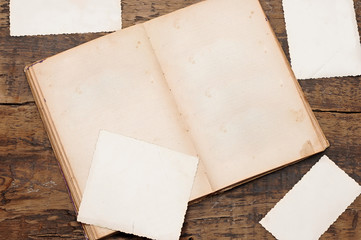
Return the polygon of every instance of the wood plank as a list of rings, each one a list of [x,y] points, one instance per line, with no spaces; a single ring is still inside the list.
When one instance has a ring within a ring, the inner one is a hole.
[[[0,154],[0,239],[58,239],[62,238],[77,239],[84,239],[80,224],[76,222],[76,217],[63,179],[54,156],[24,75],[23,68],[27,64],[52,55],[105,34],[74,34],[43,36],[9,37],[9,0],[0,0]],[[181,239],[272,239],[271,235],[257,223],[274,205],[311,167],[320,158],[320,154],[299,163],[223,193],[206,198],[202,201],[191,205],[187,213]],[[316,115],[331,145],[326,154],[359,183],[361,183],[361,122],[361,108],[360,77],[336,78],[307,80],[300,83],[312,108],[317,110]],[[184,0],[146,1],[122,0],[123,26],[127,27],[156,17],[197,2]],[[340,216],[321,239],[361,239],[361,196]],[[262,6],[288,58],[288,47],[282,10],[281,0],[261,0]],[[361,1],[355,1],[356,13],[359,29],[361,29]],[[125,234],[118,234],[107,239],[143,239]]]
[[[335,78],[321,79],[305,80],[299,81],[307,99],[309,102],[313,110],[329,111],[350,112],[361,112],[361,77],[359,76],[357,77],[341,77]]]
[[[76,217],[63,179],[51,149],[36,108],[35,104],[28,104],[24,106],[0,106],[0,134],[0,142],[9,144],[2,144],[0,153],[0,239],[8,239],[66,237],[73,239],[84,239],[81,227],[76,221]],[[235,238],[268,239],[272,237],[257,223],[311,167],[319,159],[321,153],[304,161],[223,193],[205,198],[203,201],[191,205],[187,213],[181,239],[230,239]],[[359,122],[361,118],[361,113],[354,114],[321,112],[315,114],[332,146],[325,153],[351,176],[361,184],[361,147],[361,128]],[[336,236],[342,239],[357,239],[361,233],[360,219],[361,203],[360,196],[324,235],[322,239],[329,239]],[[119,234],[108,239],[141,239],[130,235]],[[23,138],[27,140],[17,140]]]
[[[1,0],[1,4],[2,10],[0,14],[0,50],[2,57],[0,60],[0,103],[19,103],[33,101],[32,96],[24,75],[23,70],[24,66],[40,59],[45,58],[93,39],[105,34],[106,33],[84,34],[72,34],[37,36],[15,37],[9,37],[9,1]],[[300,83],[311,106],[314,109],[333,111],[361,111],[360,77],[354,78],[341,78],[321,79],[302,81]],[[199,0],[185,1],[178,0],[176,1],[142,1],[122,0],[123,18],[123,27],[127,27],[139,23],[146,21],[192,4]],[[282,9],[281,0],[272,0],[268,1],[262,0],[261,4],[269,19],[270,23],[282,45],[284,51],[289,60],[288,46]],[[361,29],[361,9],[360,4],[356,4],[357,16],[358,24]],[[335,94],[339,101],[333,101]]]
[[[272,235],[269,233],[258,223],[265,215],[302,177],[318,160],[323,154],[319,154],[301,162],[248,183],[237,187],[224,193],[207,197],[202,201],[189,206],[182,231],[181,240],[214,239],[273,239]],[[361,143],[361,128],[359,125],[359,119],[361,119],[361,114],[331,113],[327,113],[315,113],[331,145],[325,152],[337,164],[359,183],[361,183],[361,177],[359,173],[361,172],[361,148],[359,147]],[[361,220],[361,196],[359,196],[320,239],[361,239],[361,227],[359,223]],[[120,234],[106,239],[143,239],[134,236],[123,234]]]
[[[258,223],[263,217],[301,178],[313,165],[320,157],[323,154],[319,154],[299,163],[288,167],[219,195],[210,197],[201,202],[190,207],[187,212],[186,221],[183,230],[182,239],[273,239],[271,235]],[[360,174],[361,170],[361,148],[359,147],[361,143],[361,128],[358,123],[361,118],[361,114],[317,113],[317,117],[331,144],[330,148],[325,153],[360,184],[361,178]],[[322,239],[361,239],[360,213],[361,209],[361,195],[356,200],[341,216],[322,237]]]
[[[201,1],[202,0],[175,0],[153,1],[146,1],[122,0],[122,20],[123,28],[131,26],[138,23],[141,23],[166,14],[185,7]]]
[[[35,103],[31,103],[19,106],[17,105],[0,105],[0,112],[1,119],[0,124],[0,156],[6,157],[8,155],[27,155],[35,153],[40,153],[43,151],[51,150],[51,147],[42,122],[41,122],[39,113]]]
[[[69,235],[69,239],[83,239],[83,232],[80,224],[76,222],[76,218],[73,206],[71,201],[63,178],[45,132],[38,112],[35,104],[28,104],[23,106],[0,106],[0,219],[0,239],[34,239],[47,237],[50,238],[60,236],[64,237]]]

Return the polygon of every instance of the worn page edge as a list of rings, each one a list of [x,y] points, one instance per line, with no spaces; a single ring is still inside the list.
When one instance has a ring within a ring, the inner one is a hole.
[[[55,155],[62,175],[63,175],[69,195],[75,211],[77,214],[80,203],[80,198],[79,194],[80,192],[76,178],[75,178],[61,143],[57,134],[50,115],[46,105],[43,101],[42,93],[37,84],[36,75],[33,70],[32,65],[25,68],[25,73],[27,77],[32,92],[38,109],[45,128]],[[82,224],[82,228],[84,229],[84,234],[90,239],[98,239],[115,233],[113,232],[106,235],[102,235],[97,231],[95,226]],[[35,62],[35,64],[43,62],[43,60]]]
[[[310,118],[311,122],[316,133],[322,148],[322,151],[326,149],[326,148],[330,146],[329,142],[326,138],[314,114],[310,105],[306,99],[305,95],[291,67],[291,65],[287,58],[279,41],[262,7],[259,1],[258,2],[259,6],[260,5],[265,18],[267,19],[267,22],[272,33],[275,41],[277,44],[281,52],[284,62],[287,67],[290,74],[293,80],[294,85],[296,88],[302,101],[305,108],[308,113],[308,117]],[[312,155],[307,155],[309,156],[313,155],[311,154]]]

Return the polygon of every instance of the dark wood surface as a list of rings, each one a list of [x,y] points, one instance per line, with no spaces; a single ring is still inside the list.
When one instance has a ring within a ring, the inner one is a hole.
[[[106,33],[15,37],[9,36],[9,0],[0,0],[0,239],[85,239],[80,224],[76,222],[76,216],[63,179],[35,104],[23,71],[25,65],[57,53],[103,35]],[[301,162],[225,192],[211,196],[189,206],[182,232],[181,239],[274,239],[258,222],[311,167],[323,154],[319,154]],[[337,78],[306,80],[300,82],[305,94],[331,145],[325,153],[360,184],[361,181],[361,77],[341,77]],[[127,27],[156,17],[197,2],[193,0],[168,0],[164,1],[132,0],[122,0],[123,27]],[[321,239],[361,239],[361,197],[359,196],[327,231]],[[279,40],[288,57],[288,49],[281,0],[261,0],[262,5]],[[361,0],[356,0],[355,6],[359,29],[361,29]],[[119,233],[107,239],[139,239],[134,236]]]

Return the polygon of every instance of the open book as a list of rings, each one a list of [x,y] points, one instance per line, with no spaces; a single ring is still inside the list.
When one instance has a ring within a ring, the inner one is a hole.
[[[200,160],[190,201],[206,195],[249,180],[324,150],[328,144],[295,78],[258,1],[254,0],[208,0],[141,24],[124,29],[97,39],[28,66],[25,71],[55,152],[67,182],[75,204],[78,209],[87,179],[99,131],[103,129],[194,156],[198,156]],[[90,238],[97,238],[110,234],[110,230],[89,226],[84,226]]]

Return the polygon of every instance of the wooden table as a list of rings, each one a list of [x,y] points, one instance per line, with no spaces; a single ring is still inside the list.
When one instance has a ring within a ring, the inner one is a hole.
[[[0,0],[0,239],[84,239],[82,228],[78,222],[63,179],[22,69],[25,65],[57,53],[103,35],[105,33],[41,36],[9,37],[9,0]],[[186,216],[181,239],[274,239],[258,222],[311,167],[323,154],[319,154],[301,162],[220,194],[207,197],[200,202],[190,205]],[[360,184],[361,180],[361,77],[342,77],[337,78],[300,81],[303,90],[331,146],[324,152]],[[163,1],[131,0],[122,0],[123,26],[127,27],[153,18],[192,4],[198,0],[167,0]],[[321,238],[325,239],[361,239],[361,197],[359,196]],[[288,57],[288,49],[281,0],[261,0],[261,3],[284,50]],[[359,29],[361,29],[361,0],[356,0],[355,5]],[[119,234],[108,239],[139,239],[133,235]]]

